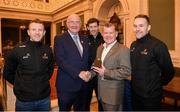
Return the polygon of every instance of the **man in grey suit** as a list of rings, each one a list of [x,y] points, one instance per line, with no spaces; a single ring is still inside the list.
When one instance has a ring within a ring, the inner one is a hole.
[[[105,43],[102,45],[98,47],[96,58],[98,61],[98,59],[102,61],[101,67],[97,67],[96,64],[92,67],[93,71],[95,71],[96,72],[91,72],[92,78],[96,73],[98,76],[98,88],[99,98],[102,103],[103,107],[103,110],[108,111],[120,111],[122,110],[122,106],[124,90],[124,79],[126,79],[131,74],[130,55],[129,49],[123,45],[117,42],[116,38],[118,34],[118,33],[114,25],[115,24],[107,23],[106,23],[103,29],[103,33],[102,33]]]

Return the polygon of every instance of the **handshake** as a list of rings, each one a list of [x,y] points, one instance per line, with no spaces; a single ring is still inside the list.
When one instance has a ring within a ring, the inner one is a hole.
[[[80,78],[86,82],[88,82],[89,81],[91,77],[91,73],[88,71],[81,71],[79,75]]]

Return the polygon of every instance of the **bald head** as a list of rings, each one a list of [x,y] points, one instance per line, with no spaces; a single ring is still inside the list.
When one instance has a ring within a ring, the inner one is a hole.
[[[76,14],[71,14],[73,15],[68,16],[67,21],[67,25],[68,31],[72,32],[71,33],[76,35],[79,31],[81,26],[81,21],[80,17]]]
[[[68,16],[67,21],[67,22],[75,19],[80,21],[80,17],[76,14],[72,14]]]

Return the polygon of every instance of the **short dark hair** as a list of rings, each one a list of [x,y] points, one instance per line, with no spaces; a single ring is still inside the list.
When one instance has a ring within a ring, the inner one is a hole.
[[[140,14],[136,16],[135,17],[134,19],[138,18],[142,18],[146,19],[147,23],[150,24],[150,20],[148,16],[144,14]]]
[[[117,26],[116,28],[115,24],[108,22],[104,24],[104,27],[110,28],[108,27],[114,27],[116,31],[118,31]]]
[[[44,22],[39,19],[36,18],[36,19],[30,21],[28,27],[29,29],[29,25],[32,23],[38,23],[43,25],[44,27]]]
[[[99,20],[95,18],[90,18],[87,23],[87,26],[89,26],[89,24],[93,23],[97,23],[98,27],[99,25]]]

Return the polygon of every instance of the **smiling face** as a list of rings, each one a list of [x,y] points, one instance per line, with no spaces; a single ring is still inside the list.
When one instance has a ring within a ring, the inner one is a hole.
[[[33,22],[29,24],[29,28],[28,31],[27,31],[31,41],[37,42],[41,41],[43,37],[45,34],[44,25],[40,23],[37,23]]]
[[[134,25],[133,26],[135,34],[137,39],[139,39],[143,37],[148,33],[149,33],[149,32],[151,28],[151,26],[150,26],[145,18],[136,18],[134,21]]]
[[[74,14],[70,15],[67,19],[67,25],[68,29],[72,34],[76,34],[80,31],[81,23],[80,17],[76,14]]]
[[[93,22],[95,23],[89,23],[88,27],[87,27],[90,32],[91,35],[96,36],[97,35],[99,31],[99,27],[97,22]]]
[[[108,26],[104,26],[103,33],[103,38],[107,46],[114,42],[115,41],[117,36],[118,36],[118,32],[115,30],[115,26],[113,25],[110,26],[106,27]]]

